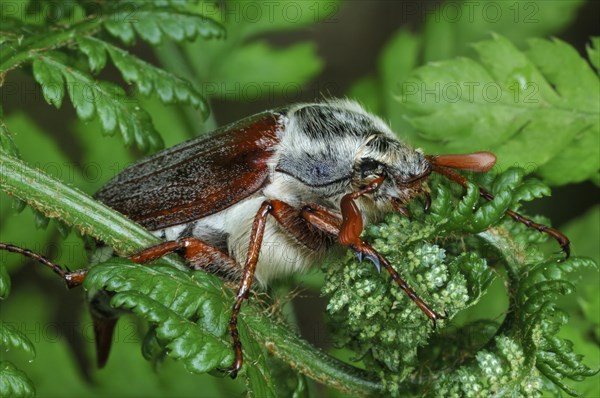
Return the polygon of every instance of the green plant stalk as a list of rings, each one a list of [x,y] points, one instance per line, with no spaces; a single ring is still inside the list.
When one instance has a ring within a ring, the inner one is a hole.
[[[269,352],[288,364],[294,369],[316,381],[346,393],[361,396],[368,396],[381,394],[384,390],[381,382],[365,371],[352,366],[328,355],[300,338],[290,330],[289,326],[270,320],[264,315],[253,310],[250,315],[244,319],[250,327],[250,331],[255,339],[265,346]]]
[[[58,219],[86,234],[103,241],[121,254],[129,254],[158,243],[161,241],[135,223],[76,189],[68,186],[19,160],[0,152],[0,188],[7,193],[24,201],[48,217]],[[370,395],[382,391],[382,384],[372,381],[367,373],[344,363],[327,355],[290,332],[289,328],[276,324],[264,314],[252,308],[245,319],[254,337],[277,356],[305,375],[334,388],[360,395]],[[188,269],[179,259],[166,257],[166,262],[180,269]]]
[[[524,261],[524,254],[518,249],[514,243],[508,236],[506,230],[499,228],[490,228],[479,233],[478,236],[486,242],[498,250],[502,256],[510,285],[515,291],[519,284],[519,270]],[[511,330],[515,321],[515,314],[516,304],[515,293],[510,291],[506,293],[509,300],[509,308],[506,316],[502,323],[496,332],[496,336]],[[491,339],[489,344],[493,344]]]
[[[525,254],[521,252],[508,235],[508,232],[500,228],[490,228],[479,233],[478,236],[498,250],[499,250],[505,260],[505,264],[508,276],[510,279],[511,285],[517,285],[519,278],[519,270],[525,259]]]

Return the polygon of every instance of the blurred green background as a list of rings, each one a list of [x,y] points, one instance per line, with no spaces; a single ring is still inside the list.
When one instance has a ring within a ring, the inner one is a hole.
[[[158,98],[138,96],[111,64],[98,75],[100,79],[113,81],[129,88],[136,103],[148,110],[167,147],[242,117],[281,105],[330,97],[350,96],[359,99],[390,122],[402,138],[405,120],[389,104],[399,83],[421,64],[463,56],[474,57],[471,43],[489,38],[492,31],[507,37],[521,50],[532,37],[557,37],[572,45],[585,59],[590,37],[599,35],[600,3],[594,1],[502,2],[470,2],[469,9],[457,2],[375,1],[270,2],[268,12],[251,2],[228,2],[224,11],[205,1],[196,6],[209,17],[224,19],[228,39],[179,43],[167,40],[155,48],[140,40],[128,50],[187,79],[210,100],[211,113],[206,123],[194,108],[178,105],[164,105]],[[0,252],[0,263],[12,274],[12,294],[0,304],[0,319],[22,331],[35,343],[37,354],[34,360],[17,350],[0,353],[22,368],[35,383],[38,396],[238,396],[244,392],[243,382],[188,374],[180,364],[167,359],[157,371],[139,353],[145,325],[129,315],[120,321],[108,366],[101,371],[95,370],[91,324],[82,290],[66,291],[61,282],[45,268],[25,262],[18,256]],[[118,136],[103,136],[99,121],[81,122],[67,100],[59,110],[47,104],[28,67],[5,74],[2,89],[3,120],[11,131],[24,160],[67,183],[91,194],[128,164],[144,156],[136,148],[125,148]],[[572,239],[574,254],[600,260],[600,198],[597,182],[579,181],[554,187],[551,197],[535,201],[526,206],[528,214],[543,214]],[[0,197],[0,240],[28,247],[74,269],[87,265],[82,241],[74,234],[62,238],[53,222],[44,228],[29,208],[18,214],[12,209],[12,201],[3,192]],[[597,271],[584,271],[578,277],[577,292],[565,298],[560,306],[572,316],[560,335],[574,342],[576,352],[585,354],[585,364],[594,368],[600,365],[600,282]],[[324,316],[327,298],[318,296],[322,275],[316,272],[281,282],[279,287],[302,289],[292,303],[298,327],[306,339],[321,348],[332,349]],[[503,286],[496,282],[472,316],[482,316],[505,310]],[[600,396],[600,377],[596,375],[575,386],[585,397]],[[341,395],[311,382],[309,387],[314,396],[337,396]],[[422,146],[417,136],[407,134],[408,141]],[[26,2],[15,2],[17,14]],[[346,360],[349,353],[336,352]],[[14,10],[3,7],[4,14]]]

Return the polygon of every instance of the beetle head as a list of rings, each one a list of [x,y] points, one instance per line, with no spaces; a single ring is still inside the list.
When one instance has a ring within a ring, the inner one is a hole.
[[[430,164],[421,151],[413,149],[392,137],[382,134],[375,133],[368,138],[355,160],[354,167],[353,185],[358,188],[364,188],[377,178],[383,176],[385,179],[381,186],[372,195],[373,201],[379,206],[396,208],[403,206],[413,198],[424,191],[424,183],[431,172]]]
[[[274,167],[276,171],[286,175],[286,192],[293,192],[300,202],[314,201],[332,207],[338,206],[340,198],[347,193],[365,188],[377,178],[383,176],[385,180],[375,191],[361,197],[360,201],[361,210],[368,220],[375,220],[384,213],[398,209],[423,191],[423,182],[430,171],[430,164],[423,154],[402,143],[383,120],[367,112],[357,103],[345,100],[335,100],[317,104],[302,104],[292,108],[284,118],[285,133],[281,133],[281,139]],[[302,183],[298,184],[289,177]]]

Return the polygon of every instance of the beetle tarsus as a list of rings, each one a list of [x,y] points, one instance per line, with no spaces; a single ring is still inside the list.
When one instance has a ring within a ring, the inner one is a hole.
[[[231,378],[232,379],[236,379],[237,377],[238,371],[239,370],[230,368],[231,369],[227,369],[227,372]]]
[[[557,261],[562,262],[563,262],[569,259],[570,257],[570,242],[566,242],[568,243],[561,245],[561,250],[554,253],[555,254],[562,254],[566,255],[562,258]]]
[[[232,308],[232,315],[229,324],[230,332],[233,342],[234,355],[235,355],[234,361],[230,367],[225,370],[233,380],[236,378],[239,371],[242,367],[243,363],[243,358],[242,345],[237,327],[237,317],[241,308],[241,305],[244,299],[244,292],[241,291],[244,284],[243,280],[238,293],[238,297],[235,303]]]
[[[432,321],[432,329],[435,330],[437,329],[437,318],[433,317],[429,319]]]
[[[446,310],[444,310],[444,315],[442,315],[434,311],[431,312],[431,314],[427,314],[432,322],[432,328],[435,330],[437,327],[437,321],[440,320],[444,320],[448,319],[448,314]]]
[[[14,253],[20,254],[26,257],[28,257],[48,267],[64,281],[68,288],[73,288],[81,285],[88,271],[84,269],[83,270],[71,271],[66,267],[66,271],[60,266],[53,262],[49,259],[28,249],[17,246],[12,244],[0,243],[0,250],[5,250]]]
[[[74,271],[70,272],[66,272],[63,277],[63,279],[69,289],[71,289],[82,285],[87,274],[88,270],[86,269],[81,269]]]
[[[236,352],[236,358],[234,359],[234,363],[229,367],[224,369],[220,368],[216,369],[224,375],[224,376],[228,376],[232,379],[236,379],[238,374],[241,369],[243,362],[243,360],[238,361],[237,354]],[[240,348],[241,350],[241,345]]]

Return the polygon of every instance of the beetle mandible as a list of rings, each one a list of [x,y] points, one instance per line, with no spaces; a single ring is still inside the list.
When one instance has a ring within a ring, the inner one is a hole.
[[[253,282],[263,286],[274,278],[310,268],[321,260],[332,246],[339,244],[354,251],[360,260],[369,259],[379,270],[382,266],[398,285],[434,323],[443,317],[418,297],[384,257],[360,237],[364,225],[379,221],[387,212],[399,212],[409,217],[406,204],[417,196],[425,196],[425,207],[429,208],[430,198],[424,184],[431,173],[436,172],[466,187],[468,179],[453,169],[486,172],[494,166],[496,159],[492,153],[484,152],[462,155],[427,156],[400,141],[385,122],[364,110],[358,103],[348,100],[333,99],[320,103],[300,104],[261,113],[217,130],[213,134],[196,138],[160,152],[125,169],[96,193],[95,198],[143,226],[166,241],[128,257],[136,263],[146,263],[173,252],[180,253],[192,268],[210,271],[236,279],[239,285],[229,324],[236,359],[227,371],[234,378],[243,365],[242,347],[237,328],[237,318],[242,304],[248,297]],[[54,269],[71,287],[81,285],[87,270],[66,272],[46,258],[10,244],[0,244],[0,248],[30,256]],[[561,233],[508,210],[506,215],[556,239],[568,258],[570,241]],[[106,361],[110,345],[105,336],[96,336],[105,343],[98,345],[99,365]],[[493,195],[481,187],[480,194],[485,200],[493,200]]]

